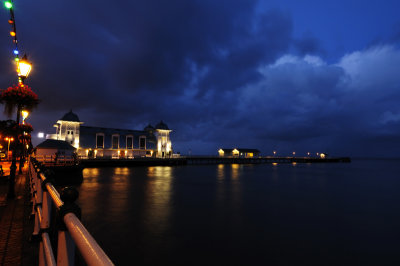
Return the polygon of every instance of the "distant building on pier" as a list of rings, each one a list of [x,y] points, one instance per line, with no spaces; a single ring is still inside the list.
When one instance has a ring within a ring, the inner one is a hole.
[[[222,148],[218,150],[218,153],[220,157],[231,157],[250,158],[257,157],[260,155],[260,151],[257,149],[248,149],[240,148],[228,149],[224,148],[223,150]]]
[[[72,146],[72,145],[65,141],[50,139],[48,139],[36,146],[35,151],[35,155],[38,157],[51,157],[51,158],[55,156],[67,156],[72,157],[74,152],[75,152],[76,148]]]
[[[83,126],[78,116],[71,111],[58,120],[54,126],[56,129],[56,133],[47,135],[46,139],[64,140],[76,148],[78,156],[90,158],[122,158],[145,157],[156,157],[160,158],[172,156],[172,146],[169,134],[172,130],[162,121],[153,128],[150,124],[142,130],[137,130],[121,129],[97,127]]]

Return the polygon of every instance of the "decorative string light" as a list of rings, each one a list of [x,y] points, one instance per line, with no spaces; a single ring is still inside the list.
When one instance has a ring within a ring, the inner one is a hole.
[[[10,35],[13,39],[13,41],[15,48],[13,49],[13,53],[14,59],[18,66],[20,60],[19,57],[18,41],[17,34],[15,19],[15,17],[13,7],[13,1],[11,0],[5,0],[4,3],[5,8],[9,10],[10,14],[10,18],[8,21],[11,27]],[[22,80],[19,76],[18,78],[18,82],[22,84]]]
[[[11,1],[5,1],[5,3],[4,4],[7,9],[11,9],[13,6]]]

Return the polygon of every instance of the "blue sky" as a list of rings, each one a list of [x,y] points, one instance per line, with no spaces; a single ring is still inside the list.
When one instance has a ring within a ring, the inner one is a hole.
[[[263,1],[249,0],[213,1],[161,0],[145,1],[77,1],[59,2],[41,0],[37,1],[15,1],[15,10],[21,51],[27,53],[34,64],[34,69],[27,82],[38,94],[42,102],[29,118],[36,131],[53,132],[52,124],[71,108],[89,126],[141,129],[149,123],[156,124],[162,119],[174,130],[172,134],[174,149],[184,154],[191,150],[193,154],[215,154],[219,147],[259,148],[265,156],[276,150],[283,155],[295,151],[300,155],[309,152],[327,152],[333,155],[346,156],[397,157],[400,146],[400,77],[398,69],[400,62],[400,20],[398,14],[400,1]],[[12,44],[8,34],[8,13],[2,9],[0,32],[5,37],[0,39],[0,88],[5,88],[16,81],[12,66]]]
[[[271,1],[261,1],[260,6],[261,11],[270,8],[278,8],[289,14],[293,21],[293,35],[297,38],[307,37],[316,39],[324,51],[324,55],[330,62],[334,62],[344,54],[365,48],[372,45],[387,42],[399,37],[399,24],[398,13],[399,2],[394,0],[380,1],[376,0],[364,1],[360,0],[338,1],[329,0],[323,1],[312,0],[298,1],[294,0],[278,1],[275,0]]]

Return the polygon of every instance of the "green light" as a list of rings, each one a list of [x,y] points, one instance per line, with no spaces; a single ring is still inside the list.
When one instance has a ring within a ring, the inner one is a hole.
[[[8,1],[4,1],[6,2],[4,4],[7,9],[11,9],[12,7],[12,3]]]

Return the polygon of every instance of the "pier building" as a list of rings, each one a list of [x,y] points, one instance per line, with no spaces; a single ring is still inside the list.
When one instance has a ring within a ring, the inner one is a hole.
[[[156,157],[158,158],[171,157],[173,151],[170,136],[171,131],[167,125],[162,120],[154,127],[150,124],[142,130],[121,129],[100,127],[84,126],[77,115],[71,111],[58,120],[54,126],[56,129],[56,134],[47,134],[46,139],[64,140],[76,148],[78,156],[85,158],[122,158],[145,157]]]
[[[50,156],[51,157],[56,155],[59,156],[65,156],[72,157],[74,152],[75,152],[76,148],[71,145],[67,142],[53,139],[48,139],[36,146],[35,151],[35,156],[39,157],[43,157],[45,158]]]
[[[218,153],[220,157],[231,157],[248,158],[259,157],[260,153],[261,152],[257,149],[252,149],[238,148],[230,149],[222,148],[218,150]]]

